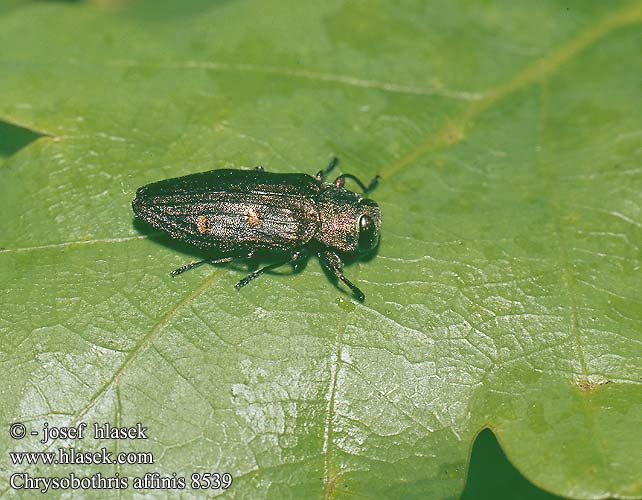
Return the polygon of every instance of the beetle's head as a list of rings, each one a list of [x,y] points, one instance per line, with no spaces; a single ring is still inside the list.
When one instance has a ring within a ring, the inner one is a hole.
[[[362,199],[359,204],[359,208],[357,221],[358,225],[357,229],[358,233],[357,251],[360,253],[367,253],[376,247],[379,242],[380,234],[380,226],[381,220],[380,209],[375,201],[368,199]]]
[[[380,210],[377,204],[372,200],[362,198],[356,194],[341,187],[333,187],[323,191],[317,201],[317,207],[319,211],[320,226],[315,238],[324,245],[344,253],[352,253],[363,254],[375,248],[379,241],[381,218]]]

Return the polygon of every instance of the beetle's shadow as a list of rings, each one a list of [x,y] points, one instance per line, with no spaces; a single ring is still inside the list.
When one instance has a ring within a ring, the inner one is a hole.
[[[147,223],[134,217],[132,225],[135,230],[146,237],[151,241],[166,247],[180,254],[185,255],[186,264],[191,261],[198,261],[226,257],[227,255],[216,251],[215,249],[209,250],[201,249],[193,245],[171,238],[167,233],[159,231]],[[240,257],[232,262],[208,265],[224,267],[236,270],[240,272],[251,272],[261,267],[286,259],[286,254],[266,250],[264,251],[257,251],[251,259]],[[275,270],[269,271],[265,273],[277,275],[284,274],[298,274],[304,270],[309,259],[307,259],[299,263],[297,269],[293,268],[287,272]],[[174,269],[168,269],[167,271],[168,275]]]
[[[189,244],[180,241],[172,238],[166,233],[155,229],[154,227],[138,218],[133,218],[132,225],[137,232],[145,236],[151,241],[171,249],[179,253],[188,255],[194,258],[200,258],[201,260],[211,256],[211,254],[206,251]]]

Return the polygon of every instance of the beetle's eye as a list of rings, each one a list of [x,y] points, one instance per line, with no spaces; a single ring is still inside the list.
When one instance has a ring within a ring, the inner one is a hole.
[[[372,249],[377,243],[377,239],[376,228],[373,219],[367,215],[363,215],[359,221],[359,236],[358,247],[360,251],[367,251]]]

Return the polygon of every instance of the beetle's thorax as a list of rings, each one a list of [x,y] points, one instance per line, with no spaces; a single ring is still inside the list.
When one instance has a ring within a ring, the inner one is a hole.
[[[314,238],[325,246],[333,248],[341,252],[352,253],[357,251],[359,239],[359,228],[358,221],[362,215],[369,215],[375,221],[377,232],[380,224],[380,212],[375,203],[365,200],[357,194],[340,187],[329,184],[324,187],[318,195],[315,201],[319,216],[319,228]]]

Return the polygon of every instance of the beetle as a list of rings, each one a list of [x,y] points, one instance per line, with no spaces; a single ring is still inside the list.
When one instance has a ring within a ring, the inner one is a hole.
[[[309,257],[311,251],[316,252],[322,266],[349,287],[360,302],[366,298],[363,292],[344,276],[342,256],[359,255],[372,251],[379,243],[381,219],[380,210],[376,202],[364,196],[375,188],[379,180],[377,175],[366,186],[352,174],[341,174],[331,183],[326,182],[326,176],[338,165],[338,158],[333,158],[325,169],[313,176],[301,173],[270,173],[260,166],[252,170],[220,169],[163,180],[139,187],[132,205],[135,215],[155,228],[165,232],[173,238],[215,253],[215,257],[184,265],[170,273],[173,277],[205,263],[227,263],[237,259],[250,259],[259,251],[266,251],[283,256],[278,261],[254,271],[236,284],[238,290],[267,271],[289,263],[296,271]],[[362,196],[345,188],[346,179],[354,180],[363,192]]]

